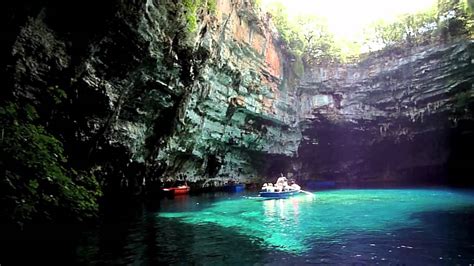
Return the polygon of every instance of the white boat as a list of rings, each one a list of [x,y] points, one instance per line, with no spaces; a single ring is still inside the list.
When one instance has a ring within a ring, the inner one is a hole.
[[[262,188],[259,194],[260,197],[269,198],[287,198],[291,196],[299,194],[301,190],[300,186],[295,183],[291,181],[290,180],[291,185],[288,184],[288,181],[286,177],[282,176],[280,177],[279,177],[275,185],[271,183],[265,183]]]

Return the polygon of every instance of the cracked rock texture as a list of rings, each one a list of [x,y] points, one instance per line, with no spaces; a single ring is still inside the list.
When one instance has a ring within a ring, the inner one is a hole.
[[[63,142],[71,164],[80,169],[90,169],[98,176],[106,192],[126,191],[139,194],[145,188],[159,185],[159,178],[185,178],[193,183],[199,183],[209,178],[237,179],[248,183],[271,172],[276,161],[291,157],[296,153],[302,135],[296,126],[295,77],[268,17],[261,15],[249,1],[217,1],[216,12],[211,12],[203,7],[198,9],[196,16],[199,22],[195,32],[188,31],[185,7],[178,1],[85,1],[64,2],[58,1],[20,1],[8,5],[4,12],[2,56],[5,60],[2,76],[8,83],[8,88],[1,95],[20,103],[31,103],[37,108],[47,129]],[[60,94],[59,100],[50,96]]]
[[[1,19],[2,40],[0,44],[1,72],[4,88],[0,93],[2,100],[14,101],[20,105],[31,104],[37,109],[45,129],[63,143],[70,164],[76,169],[93,172],[100,182],[106,194],[154,192],[163,178],[185,178],[196,187],[209,178],[237,179],[246,183],[273,179],[279,173],[293,172],[302,178],[364,184],[404,180],[435,181],[434,176],[445,176],[472,172],[473,157],[467,150],[472,150],[473,42],[464,42],[422,48],[400,54],[394,52],[373,56],[356,66],[328,66],[307,70],[300,82],[293,70],[291,57],[282,47],[269,17],[261,14],[249,0],[217,0],[215,12],[199,7],[195,15],[198,22],[195,32],[189,31],[186,9],[180,1],[137,0],[71,1],[20,0],[2,4]]]
[[[299,113],[303,130],[303,141],[299,150],[299,158],[303,166],[302,174],[309,178],[328,180],[336,180],[346,185],[366,184],[381,185],[385,184],[450,183],[470,182],[468,174],[472,173],[474,129],[473,118],[474,43],[470,41],[461,41],[456,43],[425,47],[403,52],[392,51],[372,57],[357,65],[315,68],[308,72],[298,87],[299,101]]]

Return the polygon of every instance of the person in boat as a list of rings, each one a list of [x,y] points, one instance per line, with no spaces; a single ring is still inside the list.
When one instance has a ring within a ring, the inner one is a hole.
[[[302,188],[298,185],[297,185],[294,179],[292,179],[288,182],[289,184],[289,190],[299,190]]]
[[[264,183],[261,190],[266,192],[267,191],[268,191],[267,187],[267,183]]]
[[[295,183],[291,185],[291,188],[294,190],[299,190],[297,191],[301,190],[301,187]]]
[[[182,188],[187,187],[187,182],[182,180],[177,180],[176,182],[175,180],[174,187]]]
[[[283,187],[288,186],[288,181],[286,177],[281,174],[281,175],[277,180],[277,185],[279,185]]]
[[[270,192],[275,192],[275,188],[272,183],[268,183],[267,187],[267,191]]]
[[[286,177],[281,174],[281,175],[277,180],[276,184],[275,184],[277,193],[278,192],[283,191],[288,187],[288,181]]]
[[[281,184],[276,184],[275,186],[275,190],[273,191],[277,192],[281,192],[283,188]]]

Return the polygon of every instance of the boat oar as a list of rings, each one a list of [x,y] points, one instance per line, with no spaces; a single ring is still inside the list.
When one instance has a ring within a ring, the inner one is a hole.
[[[312,193],[304,190],[302,190],[300,189],[301,192],[306,193],[306,194],[311,196],[314,197],[316,196]]]

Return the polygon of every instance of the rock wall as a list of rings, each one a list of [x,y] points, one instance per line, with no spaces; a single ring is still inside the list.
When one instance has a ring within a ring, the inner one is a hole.
[[[91,172],[97,177],[106,194],[120,193],[141,194],[145,189],[154,192],[160,184],[160,179],[185,178],[197,186],[209,178],[236,179],[245,182],[259,181],[283,172],[295,172],[302,177],[360,183],[399,181],[403,180],[432,181],[432,176],[468,173],[472,168],[473,159],[468,150],[472,148],[472,114],[473,44],[469,42],[420,49],[398,55],[394,52],[373,57],[355,66],[329,66],[308,70],[299,86],[288,55],[281,45],[269,18],[261,14],[249,0],[217,0],[215,12],[203,5],[191,14],[183,1],[138,0],[132,1],[42,1],[22,0],[3,4],[1,20],[2,40],[0,44],[1,76],[5,88],[0,92],[2,104],[13,102],[22,108],[31,104],[37,110],[41,126],[64,145],[68,165],[74,169]],[[194,30],[190,29],[190,15],[199,21]]]
[[[291,157],[296,151],[301,137],[298,129],[291,127],[296,121],[294,90],[290,85],[293,77],[288,68],[283,51],[276,45],[277,39],[266,17],[262,17],[249,1],[218,1],[216,18],[207,25],[201,27],[210,27],[198,40],[200,49],[206,50],[209,57],[205,63],[200,66],[199,73],[191,86],[189,96],[181,107],[178,127],[157,158],[167,166],[165,175],[185,175],[190,180],[200,180],[211,177],[221,177],[225,180],[231,178],[247,182],[263,175],[259,170],[266,169],[266,157],[270,155]]]
[[[306,74],[298,88],[299,102],[299,111],[303,133],[303,140],[299,150],[299,157],[303,165],[302,176],[324,180],[337,180],[340,184],[355,185],[381,185],[429,183],[472,183],[472,179],[469,175],[473,169],[474,157],[471,152],[474,147],[474,123],[473,119],[474,43],[470,41],[461,41],[455,44],[448,44],[429,47],[421,47],[411,51],[391,51],[372,57],[357,65],[351,65],[315,68]]]
[[[250,1],[236,1],[218,0],[215,12],[203,5],[195,13],[198,23],[196,31],[189,30],[189,11],[182,1],[74,1],[66,3],[59,1],[24,1],[6,4],[2,15],[2,74],[7,89],[2,91],[2,102],[12,101],[21,106],[31,104],[37,109],[43,126],[64,144],[69,164],[75,168],[90,171],[96,175],[107,193],[126,192],[135,194],[159,184],[159,178],[183,178],[198,183],[212,177],[232,178],[248,182],[273,170],[271,158],[281,160],[295,154],[301,138],[298,128],[292,126],[297,122],[294,91],[295,76],[287,62],[285,52],[278,44],[278,39],[267,17],[261,16]]]

